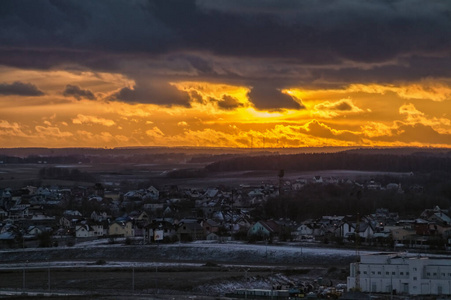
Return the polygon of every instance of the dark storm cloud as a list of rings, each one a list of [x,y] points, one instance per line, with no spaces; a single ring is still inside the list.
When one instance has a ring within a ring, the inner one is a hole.
[[[5,0],[0,2],[1,20],[0,41],[2,45],[27,47],[66,48],[133,53],[145,52],[155,54],[184,50],[207,51],[223,55],[261,57],[291,57],[307,63],[324,63],[344,58],[359,61],[380,61],[394,57],[398,54],[449,51],[451,44],[451,5],[449,1],[406,1],[402,0],[386,1],[355,1],[351,0],[333,1],[275,1],[241,1],[192,1],[188,0],[120,1],[37,1]]]
[[[89,90],[85,89],[81,89],[79,86],[73,85],[66,85],[66,87],[64,91],[63,90],[63,95],[67,97],[73,97],[79,100],[83,99],[83,98],[91,100],[94,100],[95,98],[94,94]]]
[[[297,102],[290,96],[281,92],[281,90],[270,85],[261,85],[253,86],[248,95],[249,100],[254,104],[257,109],[262,110],[269,110],[292,109],[301,109],[305,107]]]
[[[348,100],[342,100],[335,103],[319,104],[315,106],[316,109],[321,110],[329,110],[348,111],[352,111],[353,108],[351,104]]]
[[[360,0],[305,0],[301,1],[281,0],[220,0],[210,1],[178,0],[95,1],[3,0],[0,4],[0,64],[22,68],[45,69],[79,66],[94,70],[119,72],[139,82],[143,72],[165,73],[169,83],[173,78],[185,80],[189,74],[190,79],[226,81],[248,86],[260,77],[278,76],[284,87],[321,81],[350,82],[410,80],[426,77],[450,76],[451,30],[451,0],[382,0],[378,1]],[[259,92],[260,82],[249,95],[257,108],[301,108],[288,97],[268,88],[265,92]],[[138,83],[135,90],[124,89],[117,99],[125,101],[146,101],[148,89]],[[157,98],[169,100],[168,105],[176,103],[187,105],[185,97],[161,96]],[[256,75],[254,65],[267,66],[270,60],[273,65],[267,71]],[[228,58],[234,60],[235,65],[228,65]],[[297,74],[303,74],[301,78],[296,78]],[[150,60],[156,64],[147,65]]]
[[[149,103],[169,106],[176,105],[188,107],[190,106],[190,98],[187,92],[181,91],[169,84],[162,82],[156,82],[148,83],[140,83],[133,87],[133,89],[126,87],[121,89],[118,93],[114,94],[110,100],[115,100],[133,103]]]
[[[210,98],[210,101],[216,102],[219,108],[226,110],[232,110],[241,107],[243,107],[243,104],[239,102],[239,100],[234,97],[227,95],[223,95],[221,98],[221,99]]]
[[[148,5],[146,1],[108,1],[104,0],[94,1],[62,1],[40,0],[33,1],[17,0],[5,0],[0,2],[1,20],[2,29],[0,33],[0,41],[2,45],[47,48],[64,48],[126,52],[141,51],[160,52],[165,49],[165,40],[171,36],[169,29],[150,14]]]
[[[41,96],[45,94],[41,91],[34,85],[30,83],[25,83],[18,81],[17,81],[10,84],[6,83],[0,83],[0,95],[8,95],[29,96]]]

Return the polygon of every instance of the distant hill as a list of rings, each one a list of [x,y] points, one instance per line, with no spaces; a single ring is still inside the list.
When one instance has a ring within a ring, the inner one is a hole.
[[[206,169],[210,171],[275,170],[281,169],[303,171],[328,170],[352,170],[408,172],[413,171],[450,170],[451,149],[419,148],[363,148],[341,147],[293,148],[207,148],[185,147],[134,147],[109,149],[95,148],[0,148],[0,164],[40,164],[99,164],[103,163],[128,164],[190,164],[207,165]],[[172,174],[177,177],[181,174]]]
[[[76,155],[101,156],[116,155],[127,156],[153,154],[183,154],[195,156],[204,155],[208,156],[215,155],[223,155],[227,154],[234,155],[252,155],[275,154],[317,153],[325,153],[338,152],[346,150],[353,149],[353,147],[315,147],[293,148],[233,148],[211,147],[125,147],[121,148],[0,148],[0,155],[21,157],[34,156],[40,156],[44,157]]]
[[[278,170],[282,169],[287,170],[305,171],[328,170],[350,170],[373,171],[400,172],[418,172],[447,171],[451,171],[451,151],[438,150],[436,151],[418,151],[421,149],[379,149],[371,150],[363,149],[361,150],[352,150],[335,153],[310,153],[287,155],[275,155],[244,157],[237,157],[212,163],[207,166],[207,170],[214,172],[251,170]]]

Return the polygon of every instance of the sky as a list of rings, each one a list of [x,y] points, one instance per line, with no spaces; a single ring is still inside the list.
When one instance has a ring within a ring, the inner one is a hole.
[[[0,147],[109,147],[158,146],[238,147],[245,148],[353,146],[361,147],[451,147],[451,0],[145,0],[103,0],[89,1],[67,0],[1,0],[0,5]]]

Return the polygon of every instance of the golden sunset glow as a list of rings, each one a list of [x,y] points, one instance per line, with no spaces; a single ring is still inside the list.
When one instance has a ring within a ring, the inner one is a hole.
[[[367,146],[449,146],[449,136],[451,132],[451,120],[445,112],[449,104],[444,100],[449,92],[439,81],[436,85],[429,80],[425,86],[417,82],[410,86],[352,85],[341,90],[304,90],[300,87],[293,87],[286,92],[302,102],[305,108],[300,110],[265,111],[256,109],[247,97],[250,87],[202,82],[172,82],[173,87],[191,94],[189,107],[177,106],[168,107],[152,104],[131,104],[109,100],[110,96],[122,88],[132,85],[132,81],[119,74],[70,73],[61,71],[43,72],[30,72],[8,69],[24,81],[33,81],[45,92],[44,96],[15,97],[1,96],[0,140],[3,145],[33,147],[38,146],[63,147],[178,146],[242,147]],[[62,92],[67,84],[74,82],[88,88],[97,97],[96,101],[63,96]],[[402,137],[414,134],[419,128],[425,132],[418,132],[418,140],[403,140]],[[433,142],[427,141],[427,133],[433,130],[439,138]],[[225,108],[220,104],[232,98]],[[439,89],[430,89],[430,85],[442,87]]]
[[[117,16],[116,11],[128,11],[135,16],[130,27],[116,28],[101,21],[86,27],[71,19],[65,20],[67,27],[24,27],[15,19],[26,18],[27,14],[17,7],[17,18],[7,19],[8,25],[0,36],[4,42],[0,49],[0,147],[119,147],[142,146],[271,147],[366,146],[406,146],[451,147],[451,74],[447,65],[451,59],[448,48],[431,49],[418,42],[409,48],[409,40],[395,52],[396,43],[384,53],[377,43],[368,50],[367,40],[349,44],[364,50],[348,48],[330,35],[330,27],[339,35],[347,36],[347,23],[312,25],[313,34],[302,34],[303,27],[297,21],[314,22],[304,16],[304,3],[295,4],[300,7],[288,15],[282,4],[273,4],[271,12],[248,8],[247,13],[255,16],[255,24],[250,24],[238,13],[236,17],[247,34],[242,37],[228,24],[212,18],[207,19],[230,34],[223,37],[231,43],[218,39],[214,44],[199,16],[217,14],[227,18],[235,15],[237,3],[217,5],[210,3],[197,3],[186,14],[193,22],[190,30],[167,16],[171,11],[143,9],[146,4],[119,2],[102,10],[104,21]],[[262,14],[271,19],[277,34],[298,39],[286,39],[284,44],[277,44],[278,36],[269,32],[265,41],[256,38]],[[329,7],[339,21],[342,16],[358,29],[357,21],[338,5]],[[415,9],[416,15],[402,16],[404,21],[414,24],[420,16],[430,18]],[[374,31],[375,37],[389,44],[399,35],[394,28],[393,37],[380,36]],[[369,15],[374,7],[354,3],[355,9]],[[439,14],[445,6],[428,5],[430,15]],[[88,15],[99,7],[76,3]],[[310,14],[328,15],[329,11],[311,8]],[[419,39],[417,31],[405,32],[412,41]],[[75,36],[69,39],[59,33],[69,29]],[[127,24],[131,19],[124,14],[117,23]],[[385,25],[386,19],[375,17],[375,21]],[[72,14],[67,10],[56,7],[61,14]],[[316,35],[328,38],[317,40],[309,38]],[[49,19],[59,19],[60,15],[48,15]],[[38,1],[42,6],[53,5]],[[388,18],[402,17],[395,14]]]

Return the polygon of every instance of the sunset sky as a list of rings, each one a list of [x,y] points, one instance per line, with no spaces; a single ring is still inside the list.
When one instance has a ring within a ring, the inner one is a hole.
[[[342,146],[412,146],[451,147],[451,0],[160,0],[49,1],[41,0],[0,0],[0,148],[19,147],[117,147],[140,146],[273,147]]]

